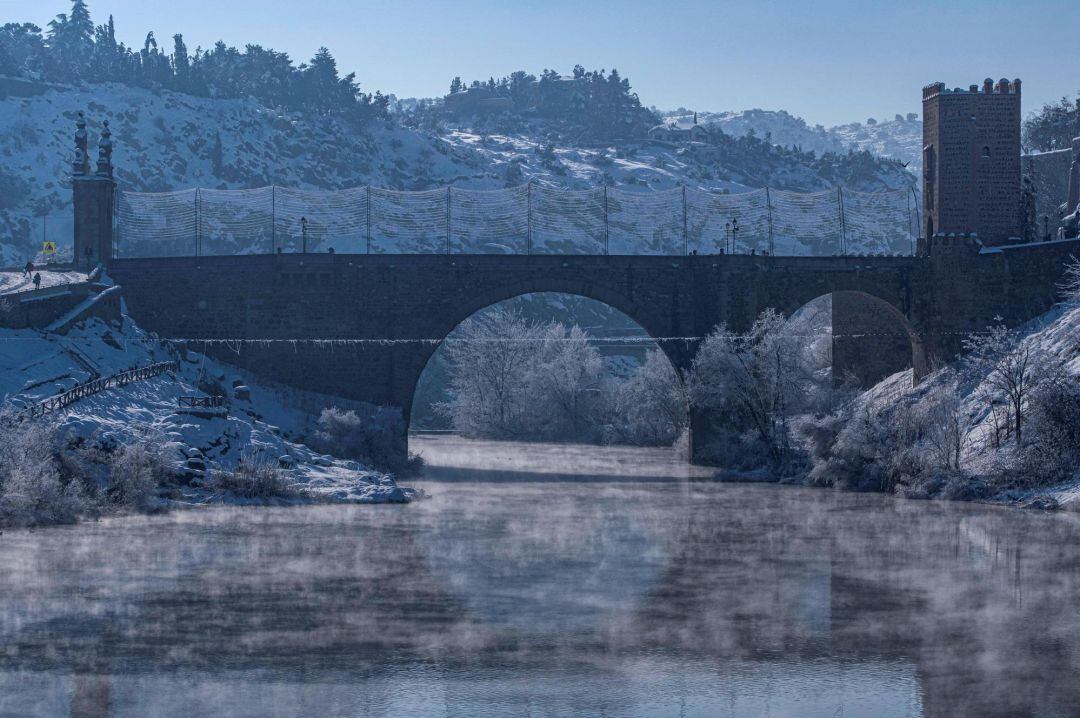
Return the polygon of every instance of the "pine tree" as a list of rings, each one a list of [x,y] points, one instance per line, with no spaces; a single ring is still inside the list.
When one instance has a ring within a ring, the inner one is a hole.
[[[87,76],[94,45],[94,27],[84,0],[73,0],[70,14],[59,13],[54,20],[49,23],[49,30],[46,43],[50,51],[53,70],[61,76],[80,78]]]
[[[187,49],[183,39],[182,34],[177,33],[173,36],[174,44],[174,49],[172,59],[172,65],[174,77],[174,81],[176,88],[182,91],[188,90],[190,79],[190,62]]]
[[[459,92],[463,89],[463,84],[460,76],[455,76],[452,81],[450,85],[450,94],[453,94]]]

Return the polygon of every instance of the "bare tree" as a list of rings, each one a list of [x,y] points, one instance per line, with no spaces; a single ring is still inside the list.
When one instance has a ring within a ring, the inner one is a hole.
[[[963,453],[968,444],[972,425],[963,412],[963,404],[956,392],[952,388],[941,387],[924,398],[920,405],[922,413],[921,422],[925,428],[924,432],[925,438],[938,465],[946,471],[961,471]]]
[[[1004,326],[1000,322],[989,327],[986,333],[970,337],[964,343],[964,348],[968,352],[967,363],[977,379],[982,380],[986,400],[992,404],[999,396],[1007,401],[1012,424],[1011,429],[1017,447],[1022,445],[1023,424],[1028,396],[1038,385],[1040,377],[1038,365],[1047,363],[1047,358],[1019,333]]]
[[[1065,274],[1060,286],[1068,301],[1072,303],[1080,303],[1080,259],[1072,255],[1066,266]]]

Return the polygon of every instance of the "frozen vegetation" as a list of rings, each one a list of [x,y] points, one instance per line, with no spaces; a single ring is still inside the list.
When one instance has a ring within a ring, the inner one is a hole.
[[[395,419],[372,407],[262,384],[249,375],[194,352],[176,352],[126,319],[118,325],[90,319],[64,336],[28,330],[0,330],[0,395],[6,441],[0,443],[0,525],[68,522],[80,517],[120,509],[146,510],[224,502],[240,503],[337,501],[365,503],[408,500],[414,493],[397,485],[392,475],[370,467],[376,465],[395,471],[405,467],[386,465],[385,438]],[[87,381],[163,361],[178,361],[178,370],[84,398],[62,411],[32,420],[19,420],[22,409]],[[329,440],[336,434],[312,418],[328,406],[343,415],[365,419],[344,447]],[[222,408],[178,408],[178,397],[224,397]]]
[[[694,436],[697,458],[719,467],[721,480],[780,482],[889,493],[911,498],[945,498],[1020,503],[1048,507],[1080,504],[1080,294],[1080,262],[1070,268],[1069,301],[1024,328],[989,327],[967,339],[963,356],[912,386],[911,370],[896,374],[864,392],[831,371],[831,306],[827,297],[811,303],[789,318],[767,309],[745,335],[718,326],[701,344],[690,371],[680,380],[666,357],[656,348],[621,373],[604,360],[588,332],[577,326],[526,318],[518,309],[498,306],[467,320],[446,342],[448,398],[436,408],[460,435],[483,439],[671,445],[686,425],[687,401],[704,417]]]
[[[497,305],[464,322],[445,342],[448,371],[448,400],[436,406],[456,432],[472,438],[633,444],[640,445],[671,445],[685,428],[687,404],[677,374],[658,348],[649,349],[626,377],[601,355],[587,331],[576,325],[531,320],[512,308]]]
[[[1029,503],[1041,506],[1080,505],[1080,308],[1077,304],[1080,262],[1070,267],[1069,301],[1030,325],[1013,331],[997,324],[968,339],[963,356],[912,387],[910,370],[893,376],[864,393],[835,386],[830,377],[813,371],[801,333],[773,312],[764,312],[748,335],[735,335],[721,328],[705,339],[688,379],[692,404],[710,413],[712,440],[706,448],[711,460],[724,468],[721,478],[772,480],[896,494],[912,498],[947,498]]]

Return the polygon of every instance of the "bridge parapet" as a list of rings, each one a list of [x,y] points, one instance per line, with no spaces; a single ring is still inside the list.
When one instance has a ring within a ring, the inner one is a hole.
[[[917,245],[917,255],[922,257],[959,256],[979,255],[984,246],[976,233],[950,233],[948,234],[937,234],[931,237],[919,237]]]

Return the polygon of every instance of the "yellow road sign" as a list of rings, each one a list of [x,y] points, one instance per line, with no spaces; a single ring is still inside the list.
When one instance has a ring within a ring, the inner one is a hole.
[[[45,241],[42,245],[42,253],[46,255],[56,254],[57,250],[56,247],[56,243],[51,241]]]

